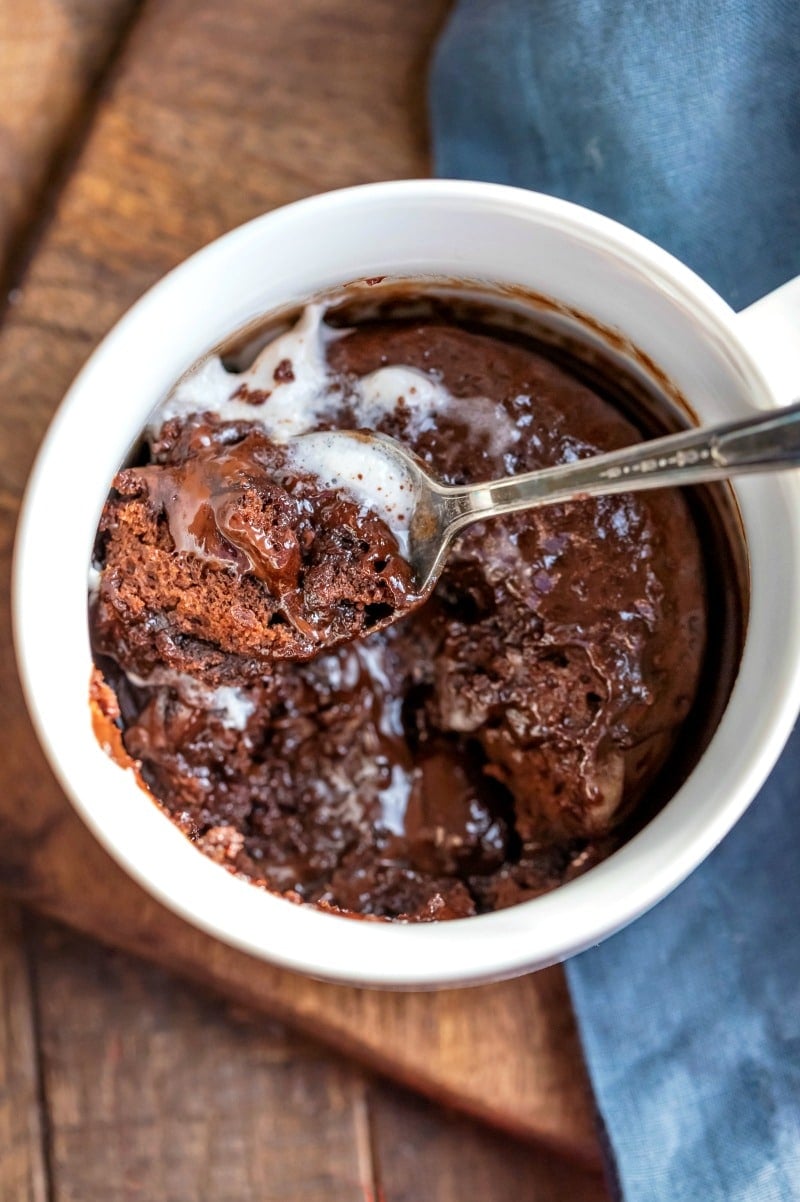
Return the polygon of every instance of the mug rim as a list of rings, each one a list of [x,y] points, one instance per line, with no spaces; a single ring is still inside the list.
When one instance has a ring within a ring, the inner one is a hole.
[[[758,749],[726,799],[681,848],[672,840],[661,862],[647,854],[647,871],[630,872],[635,860],[658,833],[662,810],[642,831],[589,873],[543,896],[502,911],[445,923],[413,924],[370,922],[296,905],[232,876],[197,852],[147,798],[164,829],[162,844],[170,843],[182,889],[167,885],[132,849],[113,835],[98,806],[90,804],[67,760],[42,699],[47,685],[31,651],[38,637],[28,602],[36,585],[37,501],[47,487],[48,468],[68,418],[100,358],[123,354],[143,314],[171,304],[175,294],[243,244],[302,216],[314,221],[330,207],[372,206],[410,198],[436,204],[513,208],[542,225],[552,223],[648,274],[657,290],[668,292],[702,313],[737,356],[762,399],[773,404],[761,371],[737,332],[734,312],[703,280],[661,248],[610,219],[569,202],[504,185],[424,179],[362,185],[309,197],[252,219],[204,247],[155,283],[100,342],[64,397],[41,446],[25,494],[15,544],[13,576],[13,617],[18,664],[28,705],[41,745],[73,806],[106,849],[151,894],[193,924],[253,955],[324,979],[387,987],[431,987],[482,982],[512,975],[582,951],[648,910],[673,889],[708,855],[746,809],[778,757],[789,734],[800,697],[800,647],[790,658],[758,730]],[[764,492],[780,491],[800,511],[800,487],[786,476],[749,480],[738,494],[745,519],[757,511]],[[742,706],[742,676],[752,645],[749,623],[740,673],[709,748],[667,806],[673,806],[697,777],[708,772],[708,756],[730,714]],[[627,872],[630,889],[598,906],[606,882]],[[794,532],[793,582],[800,589],[800,518]],[[261,927],[240,918],[246,904],[263,918]],[[546,928],[550,938],[539,933],[532,956],[530,931]],[[198,863],[191,866],[172,835]],[[356,945],[342,961],[341,943]],[[314,954],[297,941],[305,938],[314,945]],[[334,924],[349,934],[335,938]],[[476,963],[475,944],[484,950]],[[290,928],[279,938],[276,926]],[[217,909],[207,902],[210,889]]]

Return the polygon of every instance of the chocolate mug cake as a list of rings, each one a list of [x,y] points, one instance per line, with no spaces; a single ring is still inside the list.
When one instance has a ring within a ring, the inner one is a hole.
[[[643,436],[619,407],[529,338],[431,306],[422,316],[382,315],[346,322],[334,305],[313,304],[246,365],[213,355],[187,374],[151,418],[140,453],[116,477],[98,529],[90,597],[90,625],[96,668],[91,693],[105,741],[130,761],[157,802],[206,855],[271,891],[349,914],[415,920],[455,918],[505,907],[552,889],[601,861],[641,822],[697,753],[696,738],[676,770],[675,756],[703,681],[719,660],[708,633],[709,548],[700,513],[675,489],[582,500],[486,522],[459,537],[433,595],[420,605],[403,551],[403,499],[390,485],[349,472],[344,485],[327,464],[297,457],[295,438],[314,430],[373,428],[407,443],[445,482],[463,483],[518,473],[629,445]]]

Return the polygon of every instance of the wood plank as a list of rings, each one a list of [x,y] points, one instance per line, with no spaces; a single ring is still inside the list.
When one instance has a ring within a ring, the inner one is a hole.
[[[283,1201],[291,1197],[330,1202],[359,1199],[388,1202],[504,1202],[513,1197],[532,1202],[608,1202],[600,1177],[545,1150],[524,1145],[441,1110],[396,1087],[366,1078],[350,1064],[249,1011],[235,1010],[117,952],[108,951],[41,920],[29,926],[49,1127],[52,1134],[52,1202],[105,1202],[109,1198],[167,1202],[206,1197],[216,1202]]]
[[[473,1123],[460,1116],[447,1113],[414,1096],[384,1084],[369,1088],[369,1108],[375,1168],[386,1202],[498,1202],[566,1202],[609,1202],[610,1197],[601,1175],[542,1149],[535,1149]]]
[[[39,1085],[38,1060],[27,964],[19,912],[10,902],[0,900],[0,1202],[44,1202],[47,1197],[47,1177],[42,1125],[39,1107]]]
[[[407,5],[398,0],[300,0],[265,11],[259,0],[164,0],[146,7],[133,32],[112,87],[0,336],[0,394],[5,398],[0,453],[0,551],[6,576],[13,515],[38,438],[64,389],[90,349],[136,294],[188,251],[255,213],[310,191],[371,178],[417,174],[427,169],[421,111],[424,58],[447,4]],[[252,1005],[273,1011],[407,1082],[515,1131],[555,1143],[587,1161],[598,1160],[590,1097],[562,974],[556,969],[505,986],[432,996],[379,994],[319,985],[249,959],[194,931],[141,893],[104,855],[66,805],[38,751],[20,701],[8,647],[0,645],[0,711],[8,751],[0,772],[0,881],[10,890],[93,935],[195,976]],[[483,1019],[488,1006],[494,1018],[490,1034]]]
[[[0,265],[7,258],[21,230],[35,221],[38,200],[45,182],[79,128],[81,116],[111,54],[137,6],[137,0],[5,0],[0,7],[0,76],[3,102],[0,108]]]
[[[362,1202],[372,1187],[372,1171],[366,1121],[365,1081],[356,1069],[275,1023],[231,1022],[223,1005],[159,972],[40,922],[30,932],[37,998],[45,1093],[51,1137],[52,1202],[99,1202],[137,1200],[172,1202],[206,1198],[218,1202],[282,1202],[297,1197],[307,1202]]]

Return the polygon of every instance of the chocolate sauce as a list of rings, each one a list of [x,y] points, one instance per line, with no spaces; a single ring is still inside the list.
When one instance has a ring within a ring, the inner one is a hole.
[[[397,539],[378,515],[293,468],[285,450],[245,423],[223,423],[210,416],[168,421],[154,446],[155,462],[119,472],[100,524],[99,553],[104,565],[93,620],[97,650],[119,659],[140,678],[163,666],[198,676],[207,684],[241,683],[269,671],[275,658],[307,659],[333,643],[368,633],[378,622],[402,614],[420,601],[409,566],[399,553]]]

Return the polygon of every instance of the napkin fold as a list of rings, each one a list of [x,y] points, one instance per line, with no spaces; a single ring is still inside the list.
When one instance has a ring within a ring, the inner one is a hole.
[[[790,0],[459,0],[439,40],[430,71],[430,114],[436,174],[516,184],[573,200],[624,222],[679,256],[739,309],[800,272],[800,3]],[[800,733],[796,731],[774,773],[744,818],[706,863],[672,895],[628,929],[568,963],[567,972],[597,1103],[611,1149],[610,1175],[625,1202],[800,1202]]]

